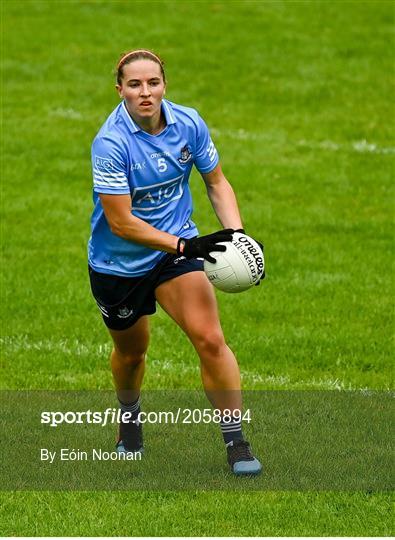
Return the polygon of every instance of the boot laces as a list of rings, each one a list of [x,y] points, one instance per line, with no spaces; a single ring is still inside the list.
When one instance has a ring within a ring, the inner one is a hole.
[[[254,459],[252,454],[251,451],[249,443],[247,441],[241,440],[243,441],[238,441],[233,444],[233,459],[236,461],[243,461],[250,460]]]

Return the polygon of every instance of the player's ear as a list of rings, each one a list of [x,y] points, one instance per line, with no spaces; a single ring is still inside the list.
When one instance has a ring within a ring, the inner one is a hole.
[[[118,93],[119,97],[123,97],[122,86],[118,84],[116,84],[115,87]]]

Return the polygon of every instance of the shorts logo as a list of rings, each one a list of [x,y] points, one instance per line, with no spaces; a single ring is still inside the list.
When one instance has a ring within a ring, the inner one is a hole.
[[[117,317],[120,318],[126,318],[133,314],[133,309],[130,309],[126,307],[122,307],[124,308],[120,308],[118,311]]]
[[[179,163],[183,165],[189,162],[193,157],[192,152],[191,154],[190,150],[186,144],[181,150],[181,157],[178,158]]]
[[[182,181],[185,176],[182,175],[171,180],[147,186],[135,188],[132,195],[132,206],[134,210],[144,212],[151,211],[166,206],[171,202],[181,198],[183,194],[183,186]]]
[[[109,158],[106,158],[95,155],[95,167],[100,170],[103,171],[109,171],[113,170],[113,160]]]

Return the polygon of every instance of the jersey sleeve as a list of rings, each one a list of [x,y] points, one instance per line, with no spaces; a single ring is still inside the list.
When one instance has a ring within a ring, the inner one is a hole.
[[[206,173],[211,172],[217,165],[219,161],[218,153],[212,140],[207,126],[202,118],[198,115],[198,125],[197,142],[195,158],[195,165],[199,172]]]
[[[94,140],[92,147],[92,163],[94,191],[98,193],[111,194],[130,194],[130,189],[127,176],[127,164],[120,145],[114,140],[107,138],[98,138]]]

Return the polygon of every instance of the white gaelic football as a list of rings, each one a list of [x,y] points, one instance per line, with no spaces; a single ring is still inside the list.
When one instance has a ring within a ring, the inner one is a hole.
[[[260,247],[255,240],[243,233],[234,232],[232,242],[222,242],[226,247],[226,252],[211,252],[210,254],[216,259],[217,263],[211,263],[206,260],[204,262],[204,269],[208,278],[213,285],[220,290],[226,292],[235,293],[244,291],[255,285],[261,277],[264,271],[264,255]]]

